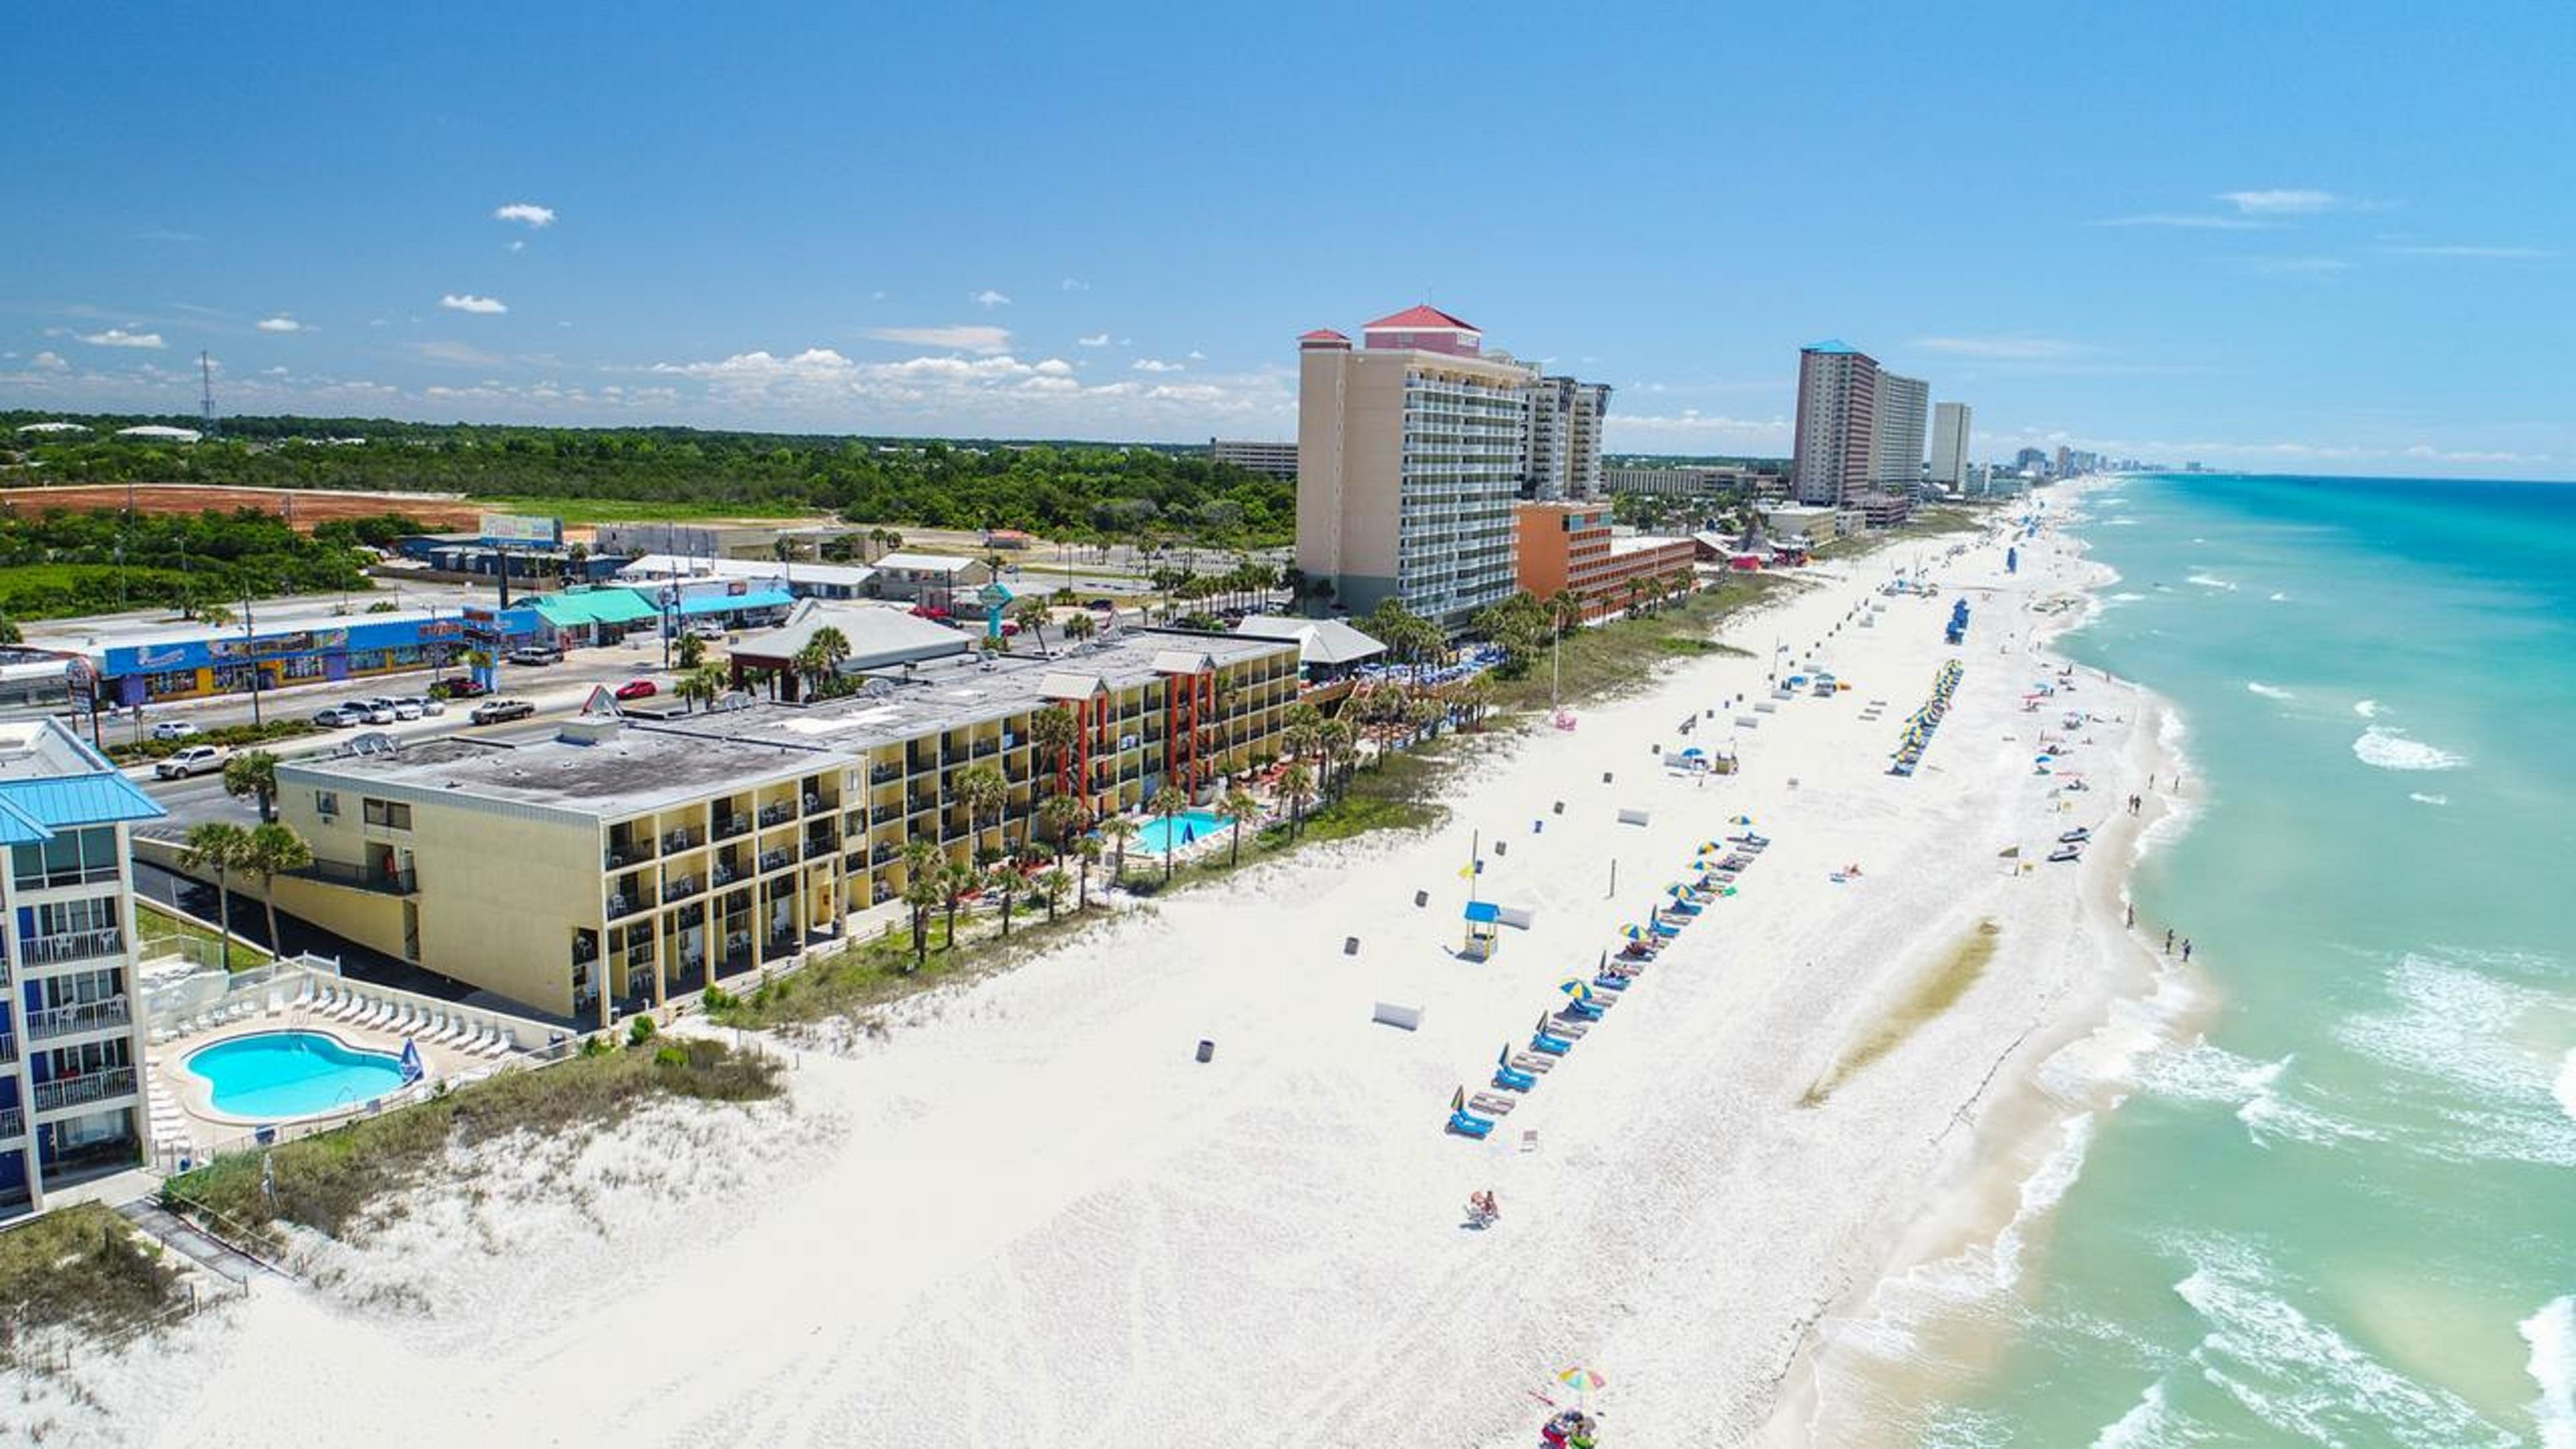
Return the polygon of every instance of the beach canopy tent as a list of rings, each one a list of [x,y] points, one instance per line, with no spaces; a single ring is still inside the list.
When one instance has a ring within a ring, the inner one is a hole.
[[[1499,942],[1501,908],[1495,902],[1471,901],[1465,905],[1463,913],[1466,925],[1465,955],[1472,959],[1485,959],[1493,953]]]

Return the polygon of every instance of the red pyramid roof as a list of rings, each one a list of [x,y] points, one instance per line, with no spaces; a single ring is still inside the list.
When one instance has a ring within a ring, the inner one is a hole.
[[[1392,330],[1456,330],[1470,332],[1481,332],[1477,327],[1426,304],[1416,306],[1367,324],[1365,331]]]
[[[1316,341],[1349,341],[1347,337],[1337,331],[1327,328],[1319,328],[1300,335],[1296,340],[1301,342]]]

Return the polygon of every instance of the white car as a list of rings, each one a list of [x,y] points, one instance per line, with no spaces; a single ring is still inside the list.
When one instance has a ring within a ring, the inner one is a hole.
[[[417,701],[407,698],[391,701],[391,707],[395,720],[417,720],[423,717],[423,711]]]
[[[368,723],[381,725],[395,723],[398,717],[391,700],[378,698],[352,702],[343,708],[362,712]]]
[[[155,775],[162,779],[181,779],[222,769],[228,752],[211,744],[185,747],[155,764]]]
[[[446,711],[445,702],[434,696],[421,696],[412,698],[407,702],[417,707],[419,715],[423,717],[434,717],[443,715]]]
[[[162,741],[186,739],[199,733],[199,728],[195,723],[184,720],[168,720],[154,724],[151,734],[152,739]]]

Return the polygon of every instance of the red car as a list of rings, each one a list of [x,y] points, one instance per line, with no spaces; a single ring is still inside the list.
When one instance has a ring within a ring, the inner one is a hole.
[[[657,692],[657,687],[653,681],[645,679],[634,679],[618,686],[614,692],[614,698],[620,701],[625,701],[653,697]]]

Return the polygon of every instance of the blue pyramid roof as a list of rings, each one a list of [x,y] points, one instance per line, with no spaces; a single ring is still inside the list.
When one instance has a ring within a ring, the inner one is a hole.
[[[1859,349],[1837,338],[1814,342],[1801,350],[1806,352],[1828,354],[1859,354]]]

